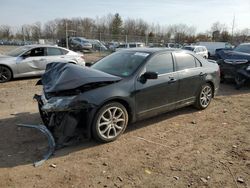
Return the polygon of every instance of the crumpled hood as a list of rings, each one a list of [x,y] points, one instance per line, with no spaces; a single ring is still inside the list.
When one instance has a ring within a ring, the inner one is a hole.
[[[68,63],[64,63],[56,62],[55,63],[51,63],[47,65],[46,70],[42,77],[41,82],[44,87],[44,92],[48,93],[52,92],[56,92],[68,90],[75,89],[81,86],[92,83],[109,82],[115,82],[121,80],[122,78],[105,73],[101,71],[97,70],[87,67],[81,67],[81,66]]]
[[[246,60],[250,61],[250,54],[241,52],[226,50],[222,50],[218,52],[218,53],[220,57],[220,58],[225,60],[226,59],[248,59]]]

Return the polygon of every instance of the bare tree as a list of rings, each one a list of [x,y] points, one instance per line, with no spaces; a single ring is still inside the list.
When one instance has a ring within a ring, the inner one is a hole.
[[[38,22],[34,23],[32,26],[31,24],[31,28],[32,40],[37,41],[41,38],[42,32],[42,27],[40,22]]]
[[[51,21],[47,21],[49,22],[45,23],[44,27],[43,34],[45,38],[55,40],[57,37],[57,24],[55,20]]]
[[[11,37],[11,27],[8,25],[2,25],[0,28],[0,34],[1,38],[8,39],[8,41]]]

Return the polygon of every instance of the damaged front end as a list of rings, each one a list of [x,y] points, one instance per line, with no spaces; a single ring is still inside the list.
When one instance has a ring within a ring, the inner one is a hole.
[[[77,142],[82,139],[84,135],[89,138],[89,136],[85,134],[87,119],[87,115],[93,106],[84,102],[74,102],[77,96],[52,97],[47,100],[44,95],[35,95],[34,97],[37,101],[40,115],[45,125],[51,132],[54,138],[56,143],[56,147],[59,148]]]
[[[91,102],[83,96],[86,92],[115,83],[121,80],[122,78],[111,75],[89,68],[83,68],[76,65],[72,65],[63,63],[52,63],[47,66],[46,71],[42,78],[38,83],[39,84],[43,85],[43,94],[34,96],[38,103],[40,115],[45,125],[50,131],[55,139],[56,147],[58,148],[73,144],[85,138],[90,138],[91,133],[90,128],[91,121],[93,117],[93,109],[96,109],[98,105],[93,102]]]

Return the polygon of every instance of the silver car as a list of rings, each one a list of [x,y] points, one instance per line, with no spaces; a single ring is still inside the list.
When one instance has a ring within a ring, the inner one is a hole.
[[[34,76],[39,76],[43,74],[45,70],[47,64],[53,62],[65,62],[69,63],[78,64],[85,67],[85,63],[83,55],[64,48],[48,45],[27,45],[18,48],[4,55],[0,55],[0,83],[9,81],[10,79],[14,78]]]

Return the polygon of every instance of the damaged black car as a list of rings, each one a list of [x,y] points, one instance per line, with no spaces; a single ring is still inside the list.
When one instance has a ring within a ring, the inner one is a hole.
[[[172,49],[134,48],[136,49],[123,50],[112,54],[100,60],[90,67],[81,67],[77,65],[60,63],[52,63],[47,66],[46,71],[39,83],[43,85],[43,95],[35,95],[36,100],[38,101],[40,114],[44,123],[53,135],[58,145],[66,145],[73,140],[83,137],[92,137],[97,140],[103,142],[109,142],[118,138],[125,130],[128,124],[188,105],[193,105],[199,109],[204,109],[208,107],[212,99],[218,91],[220,78],[218,65],[200,57],[191,52],[182,50]]]

